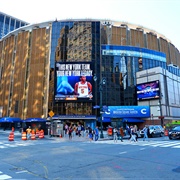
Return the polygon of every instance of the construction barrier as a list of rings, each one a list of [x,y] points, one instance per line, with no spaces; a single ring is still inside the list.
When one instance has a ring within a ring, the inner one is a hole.
[[[36,131],[32,130],[31,135],[31,140],[36,140],[36,137],[35,132]]]
[[[22,132],[22,140],[27,140],[26,132]]]
[[[9,137],[9,141],[14,141],[14,132],[10,132]]]
[[[164,133],[165,136],[168,136],[169,134],[168,130],[165,130]]]
[[[39,135],[39,139],[40,139],[44,138],[44,131],[42,130],[40,130]]]
[[[112,136],[113,134],[113,128],[112,127],[108,127],[108,130],[107,131],[109,136]]]
[[[36,138],[39,138],[39,130],[36,130],[36,136],[35,134]]]

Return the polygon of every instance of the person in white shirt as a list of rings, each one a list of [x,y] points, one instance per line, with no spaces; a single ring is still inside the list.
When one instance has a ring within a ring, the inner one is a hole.
[[[114,139],[113,137],[115,143],[116,141],[117,143],[118,135],[118,131],[116,127],[113,129],[113,135]]]
[[[81,76],[80,81],[76,83],[74,89],[74,93],[78,95],[78,97],[89,97],[90,94],[91,96],[92,92],[92,86],[90,82],[86,81],[86,76]]]

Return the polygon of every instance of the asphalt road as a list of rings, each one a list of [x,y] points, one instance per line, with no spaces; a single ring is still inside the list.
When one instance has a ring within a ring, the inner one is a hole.
[[[139,142],[129,142],[126,138],[123,143],[119,141],[115,144],[113,140],[103,140],[95,142],[91,142],[87,139],[77,137],[70,141],[68,138],[50,138],[47,136],[43,139],[22,141],[20,135],[15,135],[14,141],[8,141],[7,134],[0,132],[0,180],[12,179],[17,180],[127,180],[180,180],[180,140],[170,140],[166,137],[156,138],[152,138],[147,142],[139,138]]]

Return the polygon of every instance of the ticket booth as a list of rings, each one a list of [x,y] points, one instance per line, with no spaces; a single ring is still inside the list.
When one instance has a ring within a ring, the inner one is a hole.
[[[63,123],[59,120],[53,120],[51,123],[51,136],[63,137]]]

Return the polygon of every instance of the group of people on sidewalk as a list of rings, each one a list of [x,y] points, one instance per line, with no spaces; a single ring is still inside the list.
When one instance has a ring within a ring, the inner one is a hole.
[[[92,128],[88,126],[89,127],[84,128],[84,126],[80,124],[76,126],[77,125],[69,125],[69,127],[66,123],[65,128],[65,135],[67,134],[69,136],[69,140],[73,140],[71,139],[76,136],[80,137],[84,137],[89,138],[90,142],[91,141],[94,139],[96,142],[99,138],[99,130],[97,125],[95,129],[92,129]]]
[[[94,140],[94,141],[98,141],[99,139],[99,129],[97,125],[93,130],[92,128],[88,126],[89,127],[84,128],[84,126],[79,124],[77,127],[71,126],[72,125],[68,126],[66,123],[65,128],[65,134],[68,134],[69,138],[69,140],[72,140],[72,137],[78,136],[80,137],[84,137],[88,139],[89,139],[90,142]],[[126,129],[126,131],[129,135],[129,141],[132,142],[132,141],[137,142],[138,140],[138,129],[137,125],[133,125],[129,126],[127,124]],[[123,127],[117,128],[118,127],[114,127],[113,130],[113,134],[112,134],[114,142],[115,142],[116,144],[119,139],[122,143],[124,138],[125,134]],[[148,132],[149,130],[147,125],[145,125],[145,127],[143,129],[144,134],[143,141],[148,140]]]
[[[118,142],[117,141],[120,137],[121,142],[123,142],[124,132],[122,127],[120,127],[119,131],[116,126],[113,130],[113,138],[114,142]]]
[[[129,127],[127,124],[126,129],[129,135],[129,137],[130,143],[132,141],[137,142],[138,140],[138,129],[137,125],[131,126]],[[146,124],[145,126],[142,130],[144,134],[143,139],[143,141],[148,140],[146,141],[150,140],[148,138],[149,128]]]

